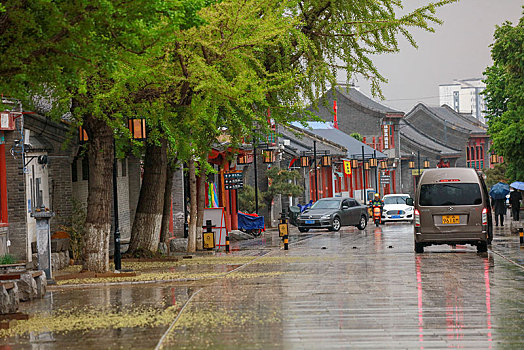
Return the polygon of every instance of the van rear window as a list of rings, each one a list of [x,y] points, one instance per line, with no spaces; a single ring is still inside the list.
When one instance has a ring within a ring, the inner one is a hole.
[[[425,184],[421,186],[419,205],[424,206],[437,206],[460,205],[477,205],[482,204],[482,199],[479,185],[475,183],[440,183],[436,184]]]

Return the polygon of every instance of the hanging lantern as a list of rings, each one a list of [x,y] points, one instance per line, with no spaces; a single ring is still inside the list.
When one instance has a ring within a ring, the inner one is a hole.
[[[383,169],[387,169],[388,165],[387,161],[385,160],[381,161],[380,162],[380,168]]]
[[[300,159],[300,166],[304,168],[309,167],[310,165],[310,158],[307,156],[301,156]]]
[[[321,165],[324,167],[330,167],[332,164],[332,160],[330,155],[323,155],[321,159]]]
[[[252,155],[250,154],[245,153],[243,154],[239,154],[237,158],[237,164],[239,165],[243,165],[250,164],[252,161]]]
[[[414,160],[410,160],[409,163],[409,169],[414,169],[415,167],[415,162]]]
[[[263,159],[263,163],[273,163],[275,160],[275,153],[273,150],[267,149],[262,151]]]
[[[430,161],[426,159],[423,163],[423,167],[425,168],[429,168],[430,166]]]
[[[129,130],[131,134],[132,139],[142,141],[146,139],[146,123],[145,118],[129,118],[128,120],[128,124]]]
[[[352,159],[351,162],[351,167],[354,169],[358,168],[359,163],[357,159]]]
[[[495,154],[491,154],[490,157],[490,162],[491,164],[495,164],[498,163],[498,156]]]
[[[377,167],[378,163],[378,160],[375,158],[370,158],[369,162],[370,166],[374,168]]]
[[[370,165],[368,161],[365,161],[364,164],[364,168],[365,170],[369,170],[370,169]]]
[[[89,139],[88,135],[85,129],[83,129],[80,125],[79,130],[79,143],[86,143]]]

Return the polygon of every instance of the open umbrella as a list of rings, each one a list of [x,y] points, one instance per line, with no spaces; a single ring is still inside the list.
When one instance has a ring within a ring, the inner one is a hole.
[[[510,193],[510,189],[508,184],[500,182],[496,183],[498,184],[493,185],[489,193],[490,196],[494,199],[505,199],[505,196]]]
[[[524,191],[524,182],[518,181],[516,181],[510,184],[510,185],[512,188]]]

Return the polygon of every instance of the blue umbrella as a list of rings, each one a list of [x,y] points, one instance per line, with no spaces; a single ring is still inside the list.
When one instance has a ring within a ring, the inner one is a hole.
[[[508,184],[500,182],[496,183],[498,184],[493,185],[489,193],[490,196],[494,199],[505,199],[505,196],[510,193],[510,189]]]
[[[518,181],[511,183],[510,185],[512,188],[524,191],[524,182]]]

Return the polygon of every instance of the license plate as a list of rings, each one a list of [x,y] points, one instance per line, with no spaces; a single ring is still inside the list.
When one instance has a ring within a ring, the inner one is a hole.
[[[305,220],[305,224],[313,224],[316,222],[313,220]]]
[[[390,217],[393,218],[394,218],[394,219],[402,217],[399,215],[394,215]]]
[[[457,215],[443,215],[442,218],[442,224],[460,224],[459,216]]]

